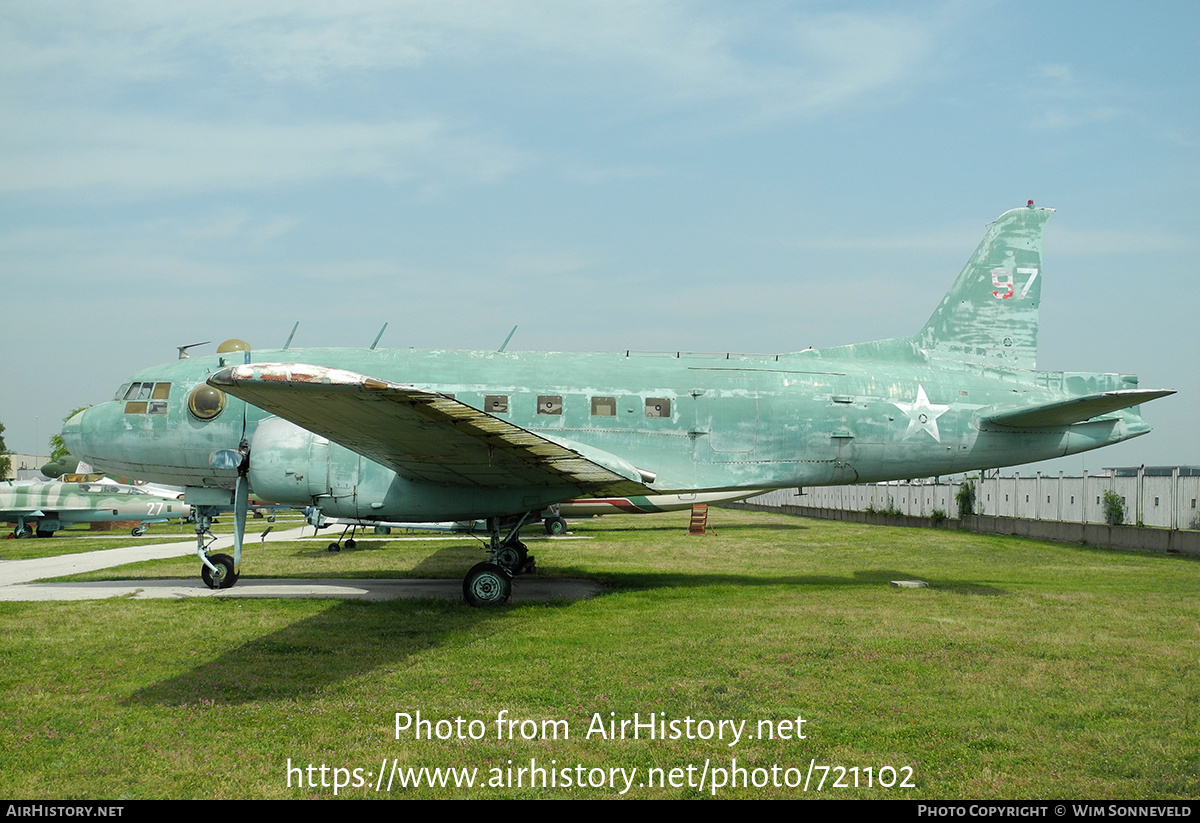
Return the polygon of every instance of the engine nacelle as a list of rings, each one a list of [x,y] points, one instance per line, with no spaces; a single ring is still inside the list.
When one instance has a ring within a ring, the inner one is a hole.
[[[265,500],[281,504],[306,505],[317,503],[325,510],[342,514],[354,514],[361,458],[357,454],[331,443],[327,439],[280,418],[269,418],[258,425],[251,441],[251,457],[248,478],[255,495]]]

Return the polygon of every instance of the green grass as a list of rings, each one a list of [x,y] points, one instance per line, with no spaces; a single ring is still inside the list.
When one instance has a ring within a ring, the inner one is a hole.
[[[386,757],[407,766],[492,768],[543,765],[638,769],[714,766],[780,767],[911,767],[915,789],[823,788],[822,797],[985,798],[1184,798],[1197,796],[1200,617],[1200,566],[1193,560],[964,533],[871,527],[714,509],[717,536],[686,537],[686,515],[608,517],[572,526],[591,540],[531,541],[544,575],[592,577],[609,584],[605,594],[591,601],[473,610],[456,603],[222,600],[0,603],[0,770],[9,796],[22,798],[327,797],[333,788],[287,788],[286,761],[377,772]],[[372,538],[337,556],[308,541],[250,550],[242,573],[253,576],[458,576],[481,556],[477,541],[409,542]],[[592,716],[610,712],[714,720],[777,721],[804,716],[807,739],[721,741],[583,739]],[[347,797],[611,797],[612,789],[521,788],[341,790]],[[484,720],[489,740],[419,740],[394,734],[394,713],[419,711],[425,719]],[[494,720],[502,709],[514,720],[567,720],[570,740],[495,740]],[[740,787],[718,791],[718,797],[799,797],[799,789]],[[632,797],[709,796],[689,787],[643,788],[634,785]],[[154,576],[197,574],[193,558],[154,564]],[[888,580],[926,579],[929,589],[892,589]],[[91,577],[128,577],[133,567]]]
[[[149,524],[143,537],[131,538],[129,527],[92,530],[88,524],[78,524],[56,531],[52,538],[4,539],[0,534],[0,560],[30,559],[126,547],[131,545],[176,542],[195,542],[194,524],[175,521]],[[283,511],[274,525],[263,519],[253,519],[248,522],[247,531],[250,538],[255,539],[270,524],[278,530],[288,529],[303,525],[303,516]],[[210,531],[217,536],[233,534],[232,517],[226,514]]]

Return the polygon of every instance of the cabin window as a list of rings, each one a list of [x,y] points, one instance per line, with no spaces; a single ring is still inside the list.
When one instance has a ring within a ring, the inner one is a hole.
[[[538,396],[537,413],[540,415],[562,415],[562,396]]]
[[[649,418],[669,418],[671,415],[670,404],[670,400],[665,398],[647,398],[645,402],[645,415]]]
[[[492,414],[503,413],[508,413],[508,395],[489,395],[485,397],[485,411]]]
[[[616,416],[616,401],[615,397],[591,397],[591,415],[609,417]]]

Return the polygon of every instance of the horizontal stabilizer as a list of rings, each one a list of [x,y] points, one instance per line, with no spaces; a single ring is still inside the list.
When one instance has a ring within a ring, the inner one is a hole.
[[[1131,389],[1104,392],[987,415],[981,418],[981,423],[1016,428],[1062,427],[1086,421],[1099,416],[1173,394],[1174,390]]]

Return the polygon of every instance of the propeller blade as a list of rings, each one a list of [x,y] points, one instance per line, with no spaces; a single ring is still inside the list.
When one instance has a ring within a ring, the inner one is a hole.
[[[239,473],[235,490],[234,499],[234,563],[235,569],[240,568],[240,564],[248,507],[249,486],[247,476],[243,473]]]

